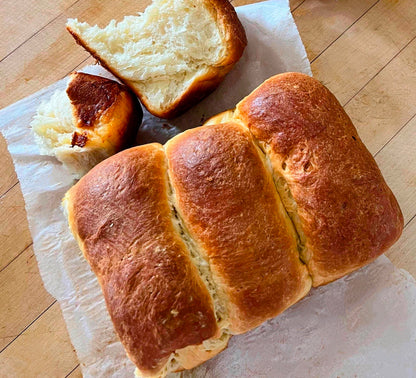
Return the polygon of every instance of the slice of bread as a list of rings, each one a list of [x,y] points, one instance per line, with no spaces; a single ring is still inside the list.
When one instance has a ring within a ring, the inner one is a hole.
[[[31,123],[32,129],[41,154],[45,155],[54,156],[61,161],[75,178],[80,178],[98,163],[119,151],[123,148],[133,144],[135,135],[140,123],[142,115],[141,108],[135,96],[124,86],[112,80],[93,75],[75,72],[71,74],[69,82],[66,90],[56,91],[48,102],[41,103]]]
[[[226,0],[155,0],[144,12],[134,16],[127,16],[118,24],[114,19],[105,27],[93,26],[75,19],[68,19],[67,28],[77,42],[93,55],[99,62],[133,90],[147,109],[153,114],[161,118],[173,118],[200,100],[217,87],[241,56],[247,43],[245,32],[232,5]]]

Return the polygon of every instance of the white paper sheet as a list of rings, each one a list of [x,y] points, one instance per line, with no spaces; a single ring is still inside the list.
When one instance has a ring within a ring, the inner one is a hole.
[[[410,275],[395,268],[386,257],[381,257],[374,263],[342,280],[311,292],[308,297],[279,316],[249,333],[232,338],[228,349],[214,359],[184,375],[199,377],[407,377],[416,377],[416,283]],[[1,111],[0,112],[0,130],[6,138],[21,185],[40,272],[46,288],[60,303],[72,342],[76,350],[85,377],[132,377],[134,370],[113,330],[99,286],[72,237],[60,208],[60,201],[73,182],[64,168],[53,158],[40,156],[30,131],[29,124],[41,100],[47,100],[56,88],[65,88],[65,79]],[[234,106],[239,100],[271,75],[286,71],[297,71],[310,74],[310,66],[289,9],[287,0],[275,0],[237,8],[238,14],[247,32],[248,46],[241,60],[219,88],[201,103],[182,116],[170,122],[170,127],[161,127],[165,122],[146,113],[139,139],[142,143],[155,140],[164,141],[181,130],[199,125],[202,119]],[[88,67],[87,72],[108,75],[100,66]]]

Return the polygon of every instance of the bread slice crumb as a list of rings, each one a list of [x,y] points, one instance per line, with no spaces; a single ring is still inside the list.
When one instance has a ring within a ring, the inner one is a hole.
[[[172,118],[194,104],[214,89],[240,58],[247,43],[245,33],[232,5],[226,0],[155,0],[144,12],[134,16],[126,16],[120,23],[113,20],[103,28],[73,19],[68,19],[67,28],[79,44],[87,50],[105,67],[132,89],[151,113],[161,118]]]

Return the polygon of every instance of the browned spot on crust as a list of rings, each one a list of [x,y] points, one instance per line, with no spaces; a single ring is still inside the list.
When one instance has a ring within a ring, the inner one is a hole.
[[[78,127],[92,127],[97,119],[116,101],[116,99],[120,92],[120,88],[118,83],[112,80],[92,75],[77,72],[79,73],[72,74],[72,79],[68,85],[67,92],[69,98],[74,108],[76,118],[78,119]]]
[[[71,143],[72,148],[73,147],[76,145],[80,147],[84,147],[85,146],[88,139],[87,136],[88,135],[84,132],[81,134],[74,132],[73,135]]]

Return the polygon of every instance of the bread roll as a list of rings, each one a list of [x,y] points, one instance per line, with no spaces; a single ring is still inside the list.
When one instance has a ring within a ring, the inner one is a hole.
[[[133,94],[124,86],[112,80],[79,72],[71,73],[66,91],[56,91],[48,102],[41,103],[31,123],[35,139],[39,147],[41,154],[54,156],[61,161],[75,178],[80,178],[99,162],[114,154],[123,148],[133,144],[136,132],[141,122],[142,112],[137,100]]]
[[[153,114],[161,118],[172,118],[196,103],[217,87],[241,56],[247,43],[245,32],[229,0],[154,0],[144,13],[134,16],[126,16],[123,21],[117,23],[113,20],[105,27],[92,26],[74,19],[68,19],[67,28],[77,42],[93,55],[99,62],[133,90],[147,109]]]
[[[230,110],[210,119],[207,125],[177,135],[164,146],[153,144],[124,151],[99,164],[68,192],[65,199],[70,227],[101,285],[117,332],[129,355],[142,374],[151,376],[195,366],[225,348],[230,335],[246,332],[281,312],[307,294],[311,287],[328,283],[372,261],[398,239],[403,227],[403,218],[399,207],[371,155],[360,140],[350,120],[332,94],[316,80],[302,74],[288,73],[271,78],[238,104],[235,111]]]

